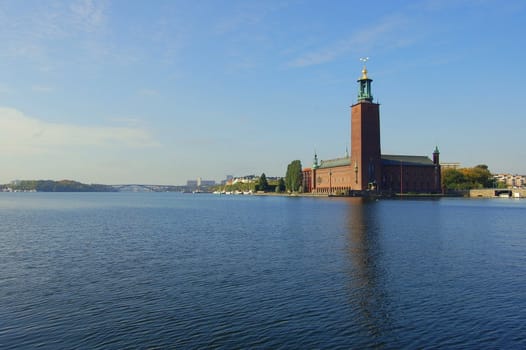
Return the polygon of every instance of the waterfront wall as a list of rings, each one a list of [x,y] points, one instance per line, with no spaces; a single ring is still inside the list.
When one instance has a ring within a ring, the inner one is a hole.
[[[509,197],[520,198],[526,198],[526,189],[474,189],[469,191],[469,197],[489,198],[493,198],[508,195]]]

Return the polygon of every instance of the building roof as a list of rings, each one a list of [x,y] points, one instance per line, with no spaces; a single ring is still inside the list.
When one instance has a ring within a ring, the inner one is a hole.
[[[381,155],[381,161],[382,165],[394,165],[398,166],[402,165],[411,166],[434,166],[433,161],[429,157],[425,156],[399,155]],[[351,161],[349,157],[340,158],[325,160],[321,160],[318,168],[330,168],[334,167],[347,166],[351,165]]]
[[[401,166],[399,165],[416,166],[434,166],[433,161],[429,157],[425,156],[398,155],[381,155],[381,159],[382,165],[394,165]]]
[[[319,166],[319,168],[329,168],[333,167],[346,166],[350,165],[350,158],[348,157],[345,157],[341,158],[326,160],[321,160]]]

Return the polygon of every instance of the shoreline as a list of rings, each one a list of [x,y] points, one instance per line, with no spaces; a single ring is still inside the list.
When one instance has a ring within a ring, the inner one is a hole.
[[[456,197],[465,197],[460,195],[433,194],[393,194],[389,195],[381,194],[365,194],[345,195],[341,195],[321,193],[284,193],[260,192],[258,193],[253,193],[252,196],[270,196],[293,197],[304,197],[327,198],[383,198],[381,199],[388,198],[433,198]]]

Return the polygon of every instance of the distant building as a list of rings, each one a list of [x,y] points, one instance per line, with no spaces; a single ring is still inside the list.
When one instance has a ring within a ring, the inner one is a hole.
[[[216,185],[216,181],[214,180],[201,180],[200,186],[205,187],[215,186]]]
[[[497,182],[505,183],[507,186],[512,187],[526,187],[526,176],[524,175],[501,174],[497,174],[493,176]]]
[[[361,77],[358,81],[359,86],[358,99],[357,103],[351,106],[351,155],[341,158],[319,161],[315,153],[313,166],[304,170],[304,190],[308,192],[334,194],[359,194],[367,191],[375,193],[441,193],[441,175],[438,146],[434,151],[432,160],[426,156],[402,155],[387,155],[381,154],[380,145],[380,121],[379,104],[373,102],[371,87],[372,80],[367,75],[367,70],[364,65]]]
[[[201,177],[199,177],[195,180],[187,180],[187,182],[186,186],[189,188],[208,187],[215,186],[216,184],[215,180],[202,180]]]
[[[444,163],[441,162],[440,164],[442,172],[443,171],[447,169],[455,169],[455,170],[460,168],[460,163],[456,162]]]
[[[231,183],[231,182],[234,177],[233,175],[226,175],[226,178],[225,179],[221,181],[221,185],[226,185],[230,180],[230,185]]]
[[[247,176],[239,177],[234,177],[232,180],[232,184],[241,183],[252,183],[254,182],[259,178],[254,175],[245,175]]]

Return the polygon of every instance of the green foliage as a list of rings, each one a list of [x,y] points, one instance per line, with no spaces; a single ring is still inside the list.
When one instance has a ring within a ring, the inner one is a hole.
[[[503,189],[508,188],[508,186],[505,182],[499,181],[497,181],[495,187],[499,189]]]
[[[489,170],[487,165],[478,165],[473,168],[468,168],[462,169],[465,173],[465,174],[469,181],[475,184],[481,188],[491,188],[494,184],[494,180],[492,175]]]
[[[93,184],[89,185],[69,180],[54,181],[50,180],[24,180],[10,186],[13,190],[26,191],[53,192],[112,192],[116,190],[113,187],[105,185]]]
[[[234,191],[244,192],[251,191],[255,192],[256,190],[256,183],[243,183],[239,182],[237,183],[232,185],[228,185],[224,187],[224,190],[228,192],[236,192]]]
[[[285,179],[285,185],[287,190],[291,192],[295,192],[299,191],[302,183],[303,177],[301,161],[299,160],[294,160],[288,165],[286,174]]]
[[[282,178],[280,178],[275,188],[275,192],[280,193],[284,192],[286,189],[285,180]]]
[[[210,188],[211,191],[222,191],[233,192],[237,191],[242,192],[253,191],[251,192],[264,191],[274,191],[278,184],[278,180],[268,180],[264,172],[256,182],[244,183],[240,182],[230,185],[217,185]]]
[[[462,188],[466,182],[466,179],[463,173],[456,169],[445,169],[442,173],[442,179],[443,185],[446,189],[453,190],[460,190],[465,188]]]
[[[486,188],[490,188],[494,186],[494,179],[487,165],[478,165],[472,168],[450,169],[445,169],[442,174],[442,182],[444,187],[449,190],[464,190]]]
[[[266,177],[265,173],[262,173],[259,179],[258,183],[257,190],[262,191],[267,191],[269,188],[269,184]]]

